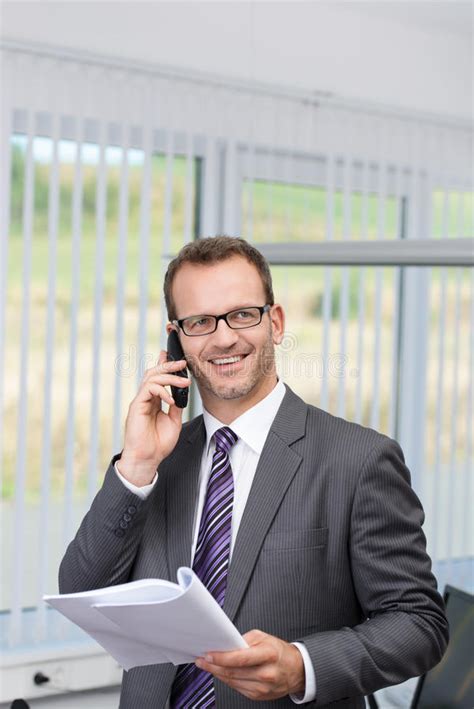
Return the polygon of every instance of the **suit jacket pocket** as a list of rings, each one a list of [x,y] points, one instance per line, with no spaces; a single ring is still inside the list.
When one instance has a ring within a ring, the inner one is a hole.
[[[311,529],[281,531],[275,532],[270,532],[265,539],[262,549],[263,552],[289,551],[293,551],[310,548],[318,548],[326,546],[328,534],[328,527]]]

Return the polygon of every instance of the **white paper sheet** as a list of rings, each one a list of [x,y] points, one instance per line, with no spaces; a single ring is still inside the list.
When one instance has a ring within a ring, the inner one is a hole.
[[[211,650],[229,650],[248,647],[246,642],[215,600],[190,568],[182,567],[178,570],[178,584],[156,579],[141,580],[97,590],[65,595],[44,596],[44,600],[84,630],[112,655],[125,670],[137,666],[171,662],[175,665],[192,661]]]

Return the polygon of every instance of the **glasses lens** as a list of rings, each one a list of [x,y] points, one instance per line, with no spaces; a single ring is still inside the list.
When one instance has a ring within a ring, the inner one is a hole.
[[[215,318],[212,316],[196,316],[184,319],[182,324],[184,333],[191,336],[205,335],[215,330]]]
[[[238,329],[255,326],[260,323],[261,317],[259,309],[255,307],[243,309],[234,311],[228,314],[227,319],[229,326],[234,329]]]

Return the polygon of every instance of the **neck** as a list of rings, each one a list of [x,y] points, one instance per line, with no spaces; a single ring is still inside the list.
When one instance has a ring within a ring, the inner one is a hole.
[[[263,399],[274,389],[278,381],[275,373],[273,376],[266,376],[263,385],[254,390],[242,397],[234,399],[226,399],[218,398],[209,392],[200,391],[201,396],[204,408],[213,416],[226,425],[230,424],[236,419]]]

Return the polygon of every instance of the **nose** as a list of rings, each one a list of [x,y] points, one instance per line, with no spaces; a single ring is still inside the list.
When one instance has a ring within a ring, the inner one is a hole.
[[[233,329],[228,326],[224,319],[221,319],[217,324],[217,328],[213,335],[213,345],[219,348],[224,349],[228,349],[234,345],[239,339],[238,331]]]

